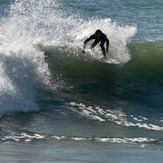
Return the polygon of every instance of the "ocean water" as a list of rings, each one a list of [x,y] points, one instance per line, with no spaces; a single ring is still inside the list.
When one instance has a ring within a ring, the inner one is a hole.
[[[17,162],[43,163],[56,162],[63,163],[72,162],[76,163],[80,162],[87,163],[159,163],[163,161],[162,150],[163,152],[163,66],[162,62],[163,58],[163,12],[162,8],[163,4],[163,0],[145,0],[147,1],[121,0],[84,0],[82,1],[76,0],[0,0],[0,162],[5,163],[19,163]],[[93,33],[97,29],[101,29],[108,37],[110,41],[109,52],[107,55],[108,62],[112,61],[112,64],[97,61],[102,55],[98,44],[92,52],[87,44],[88,53],[82,54],[83,41]]]

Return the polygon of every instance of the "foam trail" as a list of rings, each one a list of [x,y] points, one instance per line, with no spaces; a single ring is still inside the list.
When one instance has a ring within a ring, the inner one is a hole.
[[[114,111],[108,110],[104,110],[103,108],[97,107],[93,108],[92,106],[87,106],[83,104],[82,103],[78,104],[74,102],[70,102],[70,109],[74,111],[75,112],[79,113],[79,114],[92,120],[95,120],[100,122],[111,121],[117,124],[118,125],[129,127],[133,127],[144,128],[149,130],[162,131],[163,129],[163,127],[153,124],[149,124],[143,121],[147,121],[147,118],[139,116],[140,119],[135,119],[137,118],[132,115],[131,117],[135,120],[137,121],[137,123],[131,122],[127,120],[127,116],[120,110],[118,110],[114,109]],[[141,124],[140,122],[141,119]]]
[[[53,136],[36,134],[22,133],[20,133],[22,134],[11,136],[5,136],[4,138],[0,139],[1,142],[24,142],[28,143],[33,141],[45,139],[63,140],[78,141],[93,141],[103,143],[110,143],[133,144],[141,144],[141,147],[144,148],[145,146],[153,143],[153,144],[157,142],[158,144],[159,140],[157,139],[152,139],[143,137],[133,138],[121,138],[115,137],[117,138],[109,137],[94,137],[88,136],[90,137],[74,136],[68,136],[70,137],[54,135]]]

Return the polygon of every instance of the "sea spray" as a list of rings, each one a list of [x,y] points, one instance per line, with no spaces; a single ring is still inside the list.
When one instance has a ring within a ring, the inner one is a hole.
[[[35,96],[36,90],[36,88],[43,84],[48,84],[48,70],[47,66],[44,62],[44,59],[40,57],[42,56],[41,52],[37,52],[35,49],[29,51],[26,49],[20,49],[17,51],[9,51],[8,53],[3,52],[0,60],[2,66],[1,73],[1,83],[0,81],[1,87],[0,101],[1,105],[0,112],[1,113],[12,111],[32,111],[40,109],[36,102]],[[44,75],[46,74],[47,76]]]
[[[11,5],[11,9],[8,15],[2,22],[4,23],[0,25],[0,32],[1,36],[0,41],[0,63],[1,69],[0,80],[1,78],[0,85],[1,91],[0,98],[0,102],[1,106],[0,110],[0,114],[17,111],[31,111],[38,110],[39,106],[36,102],[36,88],[43,84],[49,84],[49,79],[50,73],[48,68],[48,64],[45,61],[45,57],[43,52],[38,50],[34,48],[32,43],[37,39],[38,34],[35,28],[35,24],[30,24],[29,22],[34,18],[25,13],[25,9],[20,14],[20,10],[23,10],[22,6],[25,1],[17,1]]]

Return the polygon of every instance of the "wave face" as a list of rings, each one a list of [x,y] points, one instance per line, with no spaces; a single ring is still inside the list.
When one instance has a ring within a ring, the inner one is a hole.
[[[81,55],[75,56],[80,52],[73,49],[69,50],[62,48],[55,47],[51,46],[41,46],[40,48],[45,50],[45,54],[52,74],[58,74],[65,84],[65,90],[68,86],[73,88],[73,93],[87,100],[88,97],[90,97],[89,101],[93,100],[92,103],[99,101],[102,99],[107,101],[107,105],[113,104],[117,105],[123,101],[130,102],[137,106],[134,110],[140,109],[142,104],[145,108],[144,113],[149,111],[155,112],[157,107],[158,112],[162,111],[162,80],[163,73],[162,62],[162,41],[153,41],[142,40],[138,41],[132,41],[126,45],[130,54],[131,59],[126,63],[121,65],[113,64],[108,64],[99,62],[95,60],[90,57]],[[125,109],[126,105],[123,105],[124,109]],[[84,97],[86,93],[88,96]],[[115,103],[113,102],[115,99]],[[128,106],[129,108],[132,106]]]

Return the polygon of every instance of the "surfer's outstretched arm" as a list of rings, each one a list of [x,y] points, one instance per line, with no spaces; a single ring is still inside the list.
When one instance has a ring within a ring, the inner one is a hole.
[[[93,39],[94,39],[94,34],[92,35],[84,41],[83,50],[82,52],[85,53],[84,49],[85,49],[87,42],[88,42]]]
[[[86,43],[88,42],[93,39],[94,39],[94,34],[92,35],[84,41],[84,45],[88,44]]]

